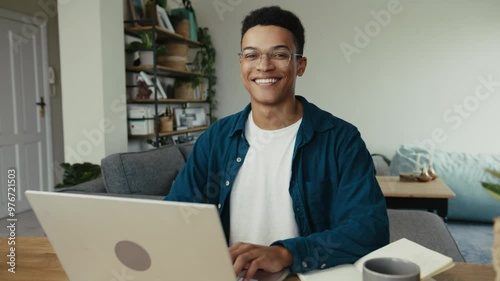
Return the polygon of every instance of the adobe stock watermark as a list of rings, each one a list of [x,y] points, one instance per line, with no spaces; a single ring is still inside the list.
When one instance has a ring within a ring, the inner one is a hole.
[[[360,54],[362,50],[369,46],[373,39],[381,33],[382,29],[386,27],[391,23],[393,15],[398,15],[403,11],[403,7],[399,0],[390,0],[387,4],[387,9],[381,10],[377,12],[373,10],[370,13],[374,19],[366,23],[363,30],[357,26],[354,28],[355,34],[353,40],[353,45],[346,42],[341,42],[339,46],[347,62],[350,63],[354,54]]]
[[[453,104],[451,107],[444,111],[442,117],[445,123],[450,125],[451,129],[456,131],[463,125],[464,120],[468,119],[480,108],[481,104],[485,102],[492,97],[494,93],[499,94],[500,81],[495,81],[492,74],[489,74],[487,78],[482,76],[477,78],[479,82],[476,86],[473,94],[466,96],[461,102]],[[446,129],[440,127],[432,129],[430,137],[422,140],[415,140],[415,144],[429,150],[434,150],[437,144],[441,144],[447,141],[449,136]]]
[[[213,0],[212,4],[221,22],[222,21],[224,20],[224,14],[227,12],[233,12],[235,9],[237,7],[243,3],[243,0]]]

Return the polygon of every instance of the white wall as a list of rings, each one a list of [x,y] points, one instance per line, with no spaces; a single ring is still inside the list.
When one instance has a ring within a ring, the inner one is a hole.
[[[296,13],[301,19],[306,29],[305,54],[308,58],[308,69],[297,85],[297,93],[304,96],[327,111],[356,125],[372,153],[378,152],[391,156],[400,144],[421,144],[451,151],[484,152],[500,153],[500,125],[500,19],[500,0],[438,0],[398,0],[313,1],[285,0],[266,1],[220,0],[193,0],[199,25],[209,27],[217,52],[217,68],[218,74],[217,99],[219,103],[218,116],[222,117],[241,110],[249,101],[248,95],[241,84],[237,54],[239,50],[241,20],[252,10],[266,5],[277,4]],[[391,8],[391,19],[382,25],[375,20],[371,12],[389,11],[388,4]],[[368,26],[373,31],[368,43],[362,44],[356,29],[364,30]],[[358,48],[358,52],[346,57],[340,46],[341,42]],[[484,87],[481,80],[494,80],[494,86]]]
[[[59,26],[62,88],[63,94],[63,110],[65,153],[65,160],[70,163],[86,161],[96,163],[109,154],[127,151],[127,132],[125,108],[125,67],[123,45],[124,38],[123,31],[123,1],[77,0],[59,1]]]

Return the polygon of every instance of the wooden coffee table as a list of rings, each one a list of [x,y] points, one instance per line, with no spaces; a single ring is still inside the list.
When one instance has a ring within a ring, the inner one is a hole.
[[[438,215],[446,219],[448,211],[448,199],[453,198],[457,195],[439,178],[429,182],[408,182],[400,181],[398,176],[376,176],[377,180],[386,199],[387,208],[400,209],[425,209],[432,212],[437,211]]]
[[[7,254],[5,251],[7,248],[7,239],[3,238],[0,239],[0,280],[19,281],[29,281],[33,280],[42,281],[65,281],[69,280],[64,271],[51,245],[46,237],[36,237],[22,236],[16,238],[16,273],[13,274],[7,271],[8,267],[7,262]],[[437,281],[493,281],[495,277],[495,273],[492,266],[488,265],[461,263],[457,263],[452,269],[433,277]],[[300,281],[296,276],[292,275],[285,280],[290,281]]]

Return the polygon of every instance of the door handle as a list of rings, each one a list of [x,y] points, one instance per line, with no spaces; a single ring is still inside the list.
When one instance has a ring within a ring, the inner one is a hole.
[[[40,117],[43,118],[44,118],[45,114],[45,107],[46,103],[44,101],[44,97],[40,97],[40,102],[36,103],[36,105],[40,106]]]

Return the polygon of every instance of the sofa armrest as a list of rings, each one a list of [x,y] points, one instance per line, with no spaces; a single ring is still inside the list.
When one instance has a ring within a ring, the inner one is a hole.
[[[79,184],[74,186],[57,189],[55,190],[58,192],[64,192],[85,193],[107,193],[102,177],[100,177],[90,181]]]

